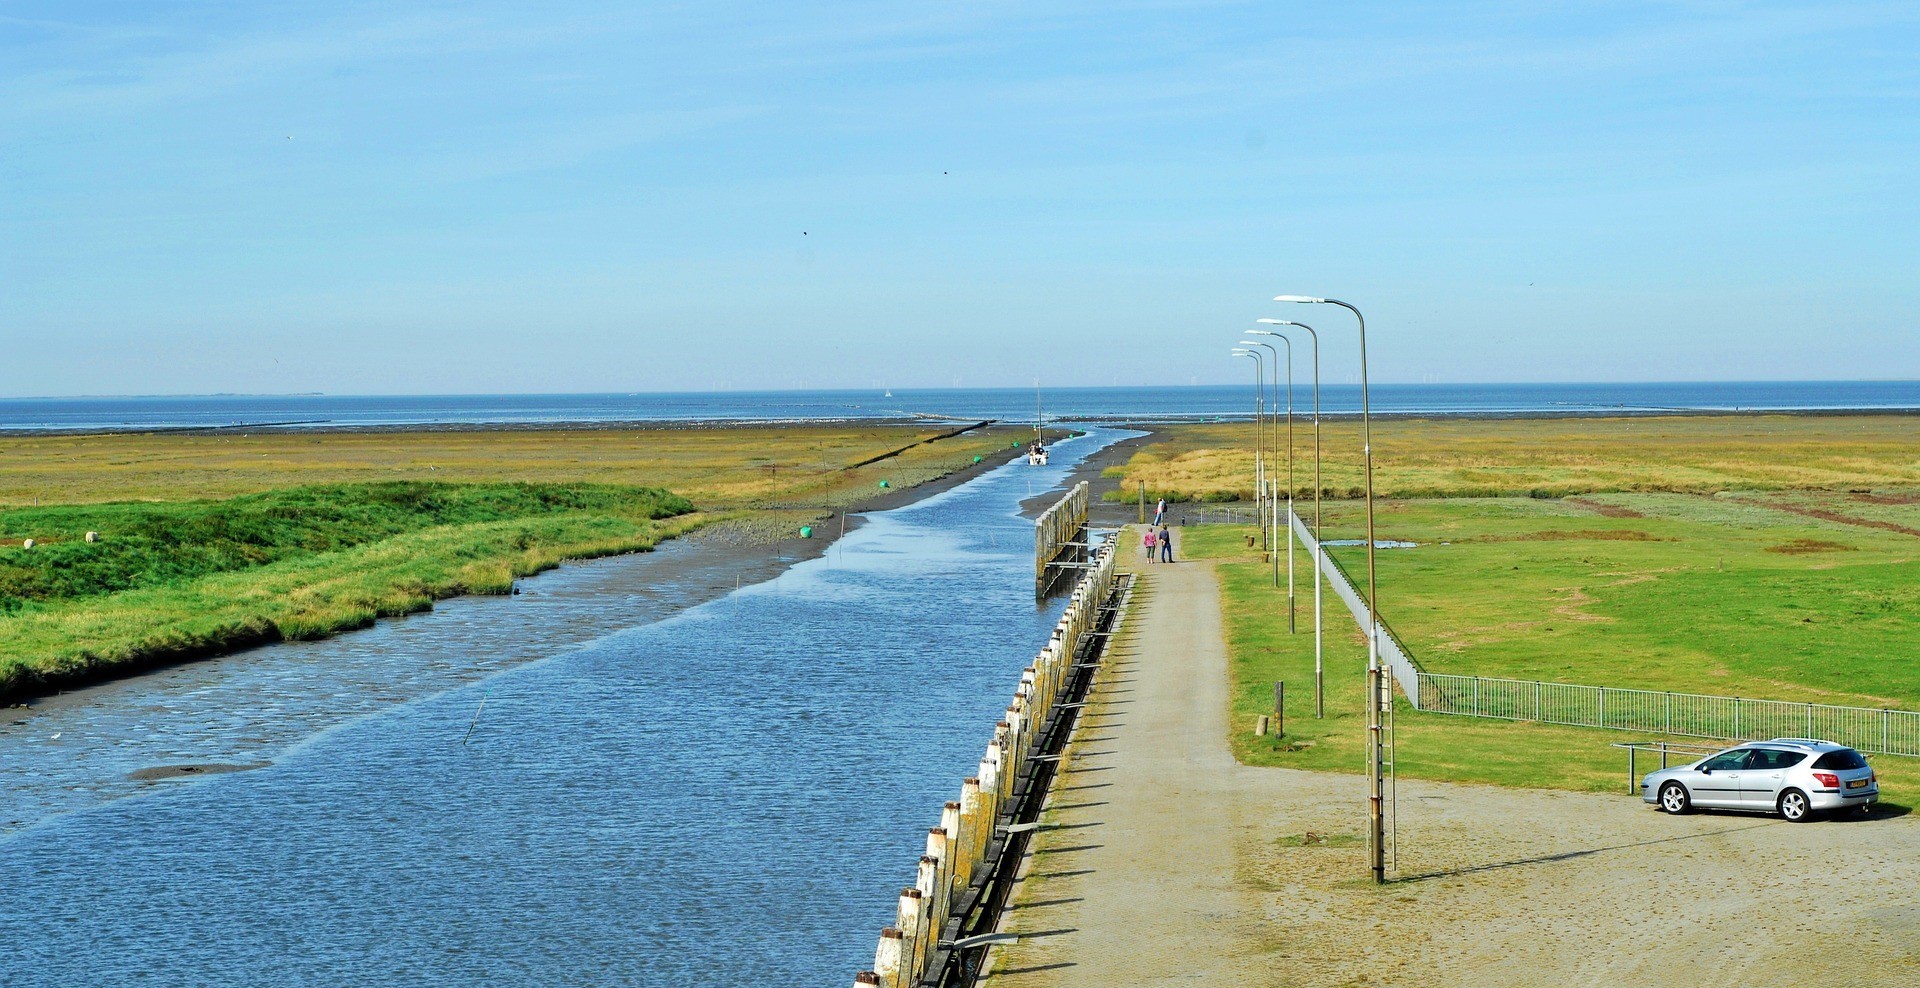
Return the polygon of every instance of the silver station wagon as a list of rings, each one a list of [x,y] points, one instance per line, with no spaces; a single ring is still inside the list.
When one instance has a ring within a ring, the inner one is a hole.
[[[1688,765],[1663,769],[1644,776],[1643,799],[1674,815],[1701,808],[1777,813],[1792,822],[1804,822],[1817,813],[1844,810],[1868,810],[1878,798],[1877,778],[1864,757],[1852,748],[1817,739],[1781,738],[1737,746]]]

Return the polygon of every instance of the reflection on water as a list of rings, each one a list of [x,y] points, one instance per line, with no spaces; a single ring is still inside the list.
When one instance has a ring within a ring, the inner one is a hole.
[[[1058,609],[1031,602],[1031,524],[1013,513],[1022,497],[1063,480],[1072,463],[1115,434],[1060,444],[1052,467],[1010,466],[912,507],[874,516],[824,558],[669,619],[580,642],[640,608],[618,565],[583,566],[531,581],[527,597],[446,603],[434,613],[326,642],[270,648],[249,657],[264,669],[250,686],[180,667],[187,686],[145,679],[101,696],[101,712],[58,710],[0,737],[6,792],[0,818],[39,822],[1,838],[0,927],[9,984],[486,984],[839,985],[864,966],[939,807],[971,768],[1019,670],[1043,641]],[[179,760],[273,763],[262,769],[157,782],[128,781],[126,772]],[[61,716],[81,729],[49,740]],[[405,703],[402,699],[505,670]]]

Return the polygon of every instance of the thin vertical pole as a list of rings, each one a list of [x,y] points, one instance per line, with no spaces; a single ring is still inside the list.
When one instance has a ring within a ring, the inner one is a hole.
[[[1286,370],[1286,440],[1287,445],[1286,466],[1287,535],[1286,548],[1287,553],[1289,634],[1296,633],[1296,603],[1293,516],[1294,486],[1293,381],[1291,339],[1281,335],[1282,340],[1287,343]]]
[[[1333,299],[1324,299],[1327,303],[1339,305],[1354,313],[1359,324],[1363,425],[1363,453],[1365,473],[1368,580],[1368,681],[1370,701],[1368,706],[1369,766],[1370,869],[1375,883],[1384,883],[1385,860],[1383,844],[1384,758],[1382,713],[1384,692],[1378,640],[1379,636],[1376,555],[1377,546],[1371,437],[1369,380],[1364,317],[1355,306]]]

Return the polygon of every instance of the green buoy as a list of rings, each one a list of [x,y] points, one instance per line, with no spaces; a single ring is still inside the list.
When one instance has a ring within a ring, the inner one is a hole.
[[[890,488],[890,484],[888,480],[883,480],[879,482],[878,486],[883,489]]]
[[[976,464],[981,463],[984,457],[976,455],[972,458],[972,462]]]
[[[811,539],[813,532],[812,526],[802,526],[800,529],[800,536],[804,539]]]

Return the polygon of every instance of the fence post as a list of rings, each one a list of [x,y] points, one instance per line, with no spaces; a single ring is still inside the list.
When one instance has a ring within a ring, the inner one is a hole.
[[[1664,718],[1665,728],[1664,733],[1668,735],[1672,735],[1671,716],[1672,694],[1670,690],[1665,693],[1665,714]],[[1664,752],[1663,750],[1663,761],[1662,768],[1666,768]]]
[[[1477,675],[1472,678],[1472,692],[1471,699],[1473,716],[1478,717],[1480,713],[1479,704],[1479,683],[1480,679]]]
[[[1605,699],[1607,688],[1603,686],[1597,688],[1597,726],[1604,729],[1606,727],[1605,720]]]
[[[1734,738],[1739,739],[1743,737],[1740,728],[1740,698],[1736,696],[1732,698],[1733,710],[1733,729],[1732,734]]]
[[[1635,782],[1637,778],[1636,763],[1637,747],[1628,745],[1629,757],[1628,786],[1628,792],[1631,793],[1635,790]]]
[[[1890,714],[1889,710],[1883,708],[1882,713],[1882,740],[1881,751],[1885,753],[1890,751],[1889,734],[1889,728]]]
[[[1806,704],[1807,722],[1806,738],[1814,738],[1814,705],[1810,702]]]
[[[1275,697],[1274,736],[1279,737],[1284,735],[1284,702],[1285,690],[1284,681],[1278,681],[1275,685]]]
[[[1535,712],[1534,721],[1539,722],[1544,720],[1543,709],[1543,687],[1541,681],[1535,681]]]

